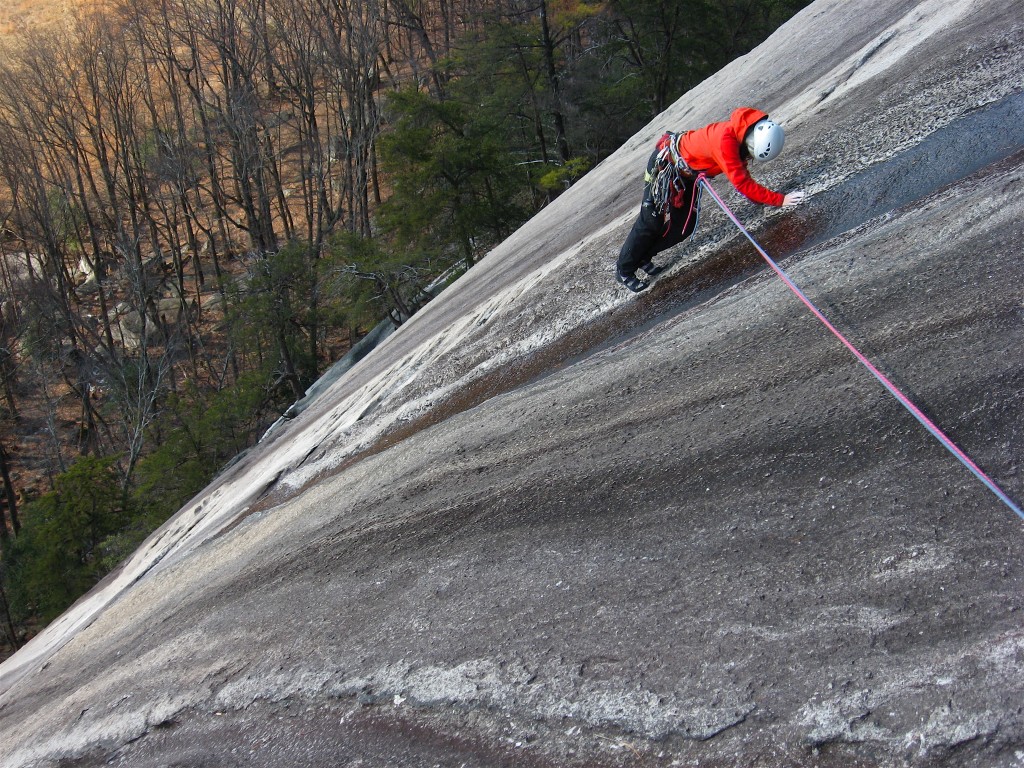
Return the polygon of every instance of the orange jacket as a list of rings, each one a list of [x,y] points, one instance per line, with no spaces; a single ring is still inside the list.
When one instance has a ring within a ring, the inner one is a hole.
[[[761,186],[749,174],[746,163],[740,156],[741,143],[748,129],[763,118],[767,117],[766,113],[750,107],[740,107],[733,111],[729,121],[713,123],[697,130],[686,132],[679,137],[678,152],[692,169],[712,177],[724,173],[736,189],[753,202],[781,207],[784,195]]]

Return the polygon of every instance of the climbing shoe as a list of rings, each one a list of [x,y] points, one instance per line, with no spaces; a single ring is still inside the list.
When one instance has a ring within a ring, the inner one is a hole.
[[[638,278],[633,274],[626,274],[619,270],[616,270],[616,277],[618,281],[624,285],[630,290],[634,292],[639,292],[647,288],[649,284],[645,281]]]

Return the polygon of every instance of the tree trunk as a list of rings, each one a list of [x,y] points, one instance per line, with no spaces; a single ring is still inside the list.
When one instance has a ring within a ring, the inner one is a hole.
[[[7,515],[10,519],[11,525],[11,530],[16,536],[20,531],[20,521],[18,517],[16,495],[10,475],[9,466],[9,457],[4,447],[0,443],[0,478],[2,478],[4,493],[6,500]],[[7,533],[7,524],[4,519],[2,527],[4,532]]]
[[[11,613],[3,581],[3,571],[0,567],[0,609],[2,609],[5,628],[5,635],[7,635],[12,648],[16,651],[21,647]]]
[[[566,131],[560,92],[560,83],[555,60],[555,43],[551,35],[547,14],[547,0],[541,0],[540,7],[540,12],[542,31],[542,41],[547,75],[553,98],[552,116],[556,133],[556,143],[561,160],[566,163],[571,157]]]

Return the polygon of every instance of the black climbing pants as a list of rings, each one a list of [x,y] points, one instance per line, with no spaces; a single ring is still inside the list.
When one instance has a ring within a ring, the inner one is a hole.
[[[682,207],[670,206],[669,222],[656,212],[653,200],[649,197],[649,189],[645,189],[645,195],[640,213],[620,251],[617,263],[617,267],[620,272],[629,275],[634,275],[640,266],[650,261],[654,255],[679,243],[691,235],[697,225],[698,207],[694,198],[697,192],[695,179],[684,179],[685,188]]]

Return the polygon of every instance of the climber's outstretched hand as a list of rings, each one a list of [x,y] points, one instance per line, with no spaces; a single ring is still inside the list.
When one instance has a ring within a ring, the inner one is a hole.
[[[785,195],[782,207],[786,208],[800,205],[806,200],[806,193],[802,190],[796,190]]]

